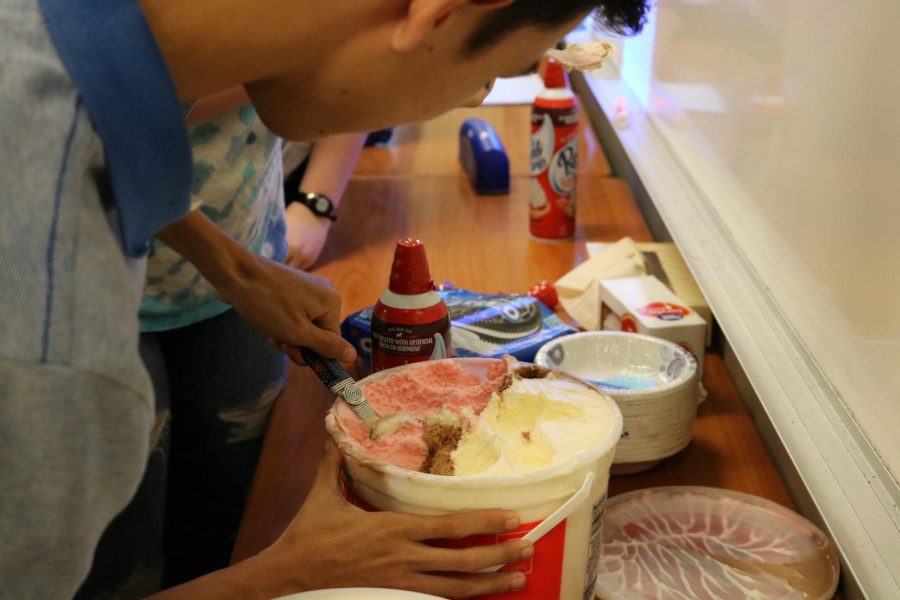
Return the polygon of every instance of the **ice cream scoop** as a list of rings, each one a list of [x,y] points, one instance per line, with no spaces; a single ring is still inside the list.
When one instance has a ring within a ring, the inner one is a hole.
[[[352,377],[337,360],[323,358],[310,348],[300,347],[299,350],[305,362],[313,371],[323,384],[344,400],[359,419],[363,422],[371,439],[377,440],[396,432],[406,424],[416,419],[413,415],[406,413],[393,413],[381,416],[376,412]]]

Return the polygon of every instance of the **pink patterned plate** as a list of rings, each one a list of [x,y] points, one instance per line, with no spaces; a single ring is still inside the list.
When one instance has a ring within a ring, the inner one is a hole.
[[[671,599],[683,600],[810,599],[830,599],[836,590],[839,573],[839,562],[833,545],[823,532],[800,515],[778,504],[755,496],[717,488],[677,486],[647,489],[623,494],[610,499],[603,517],[602,549],[595,589],[596,596],[604,600]]]

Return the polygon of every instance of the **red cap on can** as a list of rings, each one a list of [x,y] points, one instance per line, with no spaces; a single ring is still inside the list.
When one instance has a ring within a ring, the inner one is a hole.
[[[545,70],[543,79],[546,88],[564,88],[568,87],[567,76],[561,64],[552,59],[548,59]]]
[[[393,293],[408,295],[425,293],[434,290],[434,285],[430,274],[423,241],[411,238],[406,238],[397,242],[390,277],[389,288]]]

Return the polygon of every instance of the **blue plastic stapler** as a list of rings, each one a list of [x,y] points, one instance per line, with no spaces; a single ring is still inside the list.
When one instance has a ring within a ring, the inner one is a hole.
[[[460,130],[459,160],[478,194],[508,194],[510,185],[509,160],[503,144],[490,124],[479,118],[470,118],[463,123]]]

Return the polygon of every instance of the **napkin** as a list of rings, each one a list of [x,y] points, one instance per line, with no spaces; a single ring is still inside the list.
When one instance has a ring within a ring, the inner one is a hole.
[[[590,258],[557,280],[554,284],[560,299],[560,303],[572,318],[583,328],[589,330],[598,330],[600,326],[599,287],[598,279],[603,278],[615,278],[642,275],[646,273],[642,255],[635,242],[630,237],[625,237]]]
[[[608,42],[588,42],[581,44],[573,43],[566,46],[563,50],[553,49],[546,51],[547,55],[553,58],[563,66],[566,71],[579,70],[591,70],[600,68],[602,64],[613,52],[615,48]]]

